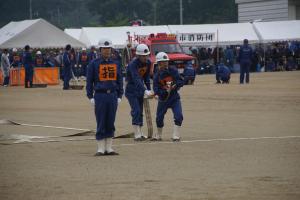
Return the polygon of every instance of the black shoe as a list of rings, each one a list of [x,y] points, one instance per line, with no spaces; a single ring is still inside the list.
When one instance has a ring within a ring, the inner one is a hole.
[[[104,156],[105,154],[106,153],[98,152],[95,154],[93,155],[96,156]]]
[[[105,152],[105,155],[114,156],[114,155],[118,155],[120,154],[114,151],[111,152]]]
[[[155,142],[158,141],[162,141],[162,139],[160,138],[152,138],[149,140]]]
[[[147,137],[143,136],[141,136],[142,141],[147,140]]]

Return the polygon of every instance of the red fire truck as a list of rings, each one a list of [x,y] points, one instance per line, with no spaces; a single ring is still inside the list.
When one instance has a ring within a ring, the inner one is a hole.
[[[195,58],[184,53],[176,38],[176,35],[172,35],[164,33],[157,33],[156,35],[154,34],[150,34],[149,36],[145,37],[139,36],[135,36],[134,39],[135,40],[140,44],[141,43],[146,44],[149,48],[150,52],[150,56],[149,57],[151,61],[152,65],[151,66],[151,74],[152,76],[156,69],[155,55],[159,52],[164,52],[168,54],[170,60],[169,63],[170,66],[175,66],[177,67],[180,74],[182,74],[186,65],[189,63],[194,65],[195,61]]]

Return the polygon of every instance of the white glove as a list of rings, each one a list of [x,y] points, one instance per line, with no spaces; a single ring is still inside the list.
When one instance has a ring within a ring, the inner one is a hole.
[[[145,92],[144,92],[146,96],[150,97],[150,96],[154,95],[153,94],[151,90],[145,90]]]
[[[82,66],[80,63],[79,67],[81,68]]]
[[[116,99],[118,100],[118,104],[120,104],[122,100],[121,99],[121,98]]]
[[[95,99],[93,98],[91,98],[90,101],[93,107],[94,105],[95,107]]]

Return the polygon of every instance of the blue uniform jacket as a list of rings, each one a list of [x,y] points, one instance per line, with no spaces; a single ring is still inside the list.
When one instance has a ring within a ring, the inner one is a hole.
[[[217,72],[216,72],[218,77],[226,79],[227,78],[229,78],[231,73],[228,67],[223,64],[220,64],[218,67]]]
[[[184,69],[183,75],[189,77],[194,77],[196,74],[195,70],[190,62],[189,65],[188,63]]]
[[[176,85],[174,89],[171,92],[169,97],[169,101],[171,99],[179,99],[180,97],[177,91],[184,85],[184,82],[180,76],[177,69],[172,67],[168,67],[167,69],[157,71],[155,75],[154,74],[153,85],[153,89],[155,94],[159,96],[159,100],[164,101],[165,101],[168,95],[166,83],[169,81],[172,81],[174,86],[175,85]]]
[[[91,51],[91,52],[88,53],[88,61],[90,64],[93,60],[97,58],[97,54],[96,53]]]
[[[30,52],[24,52],[22,61],[24,66],[26,70],[33,70],[33,61],[32,56]]]
[[[94,95],[94,91],[109,90],[116,91],[117,93],[118,98],[122,98],[123,92],[123,82],[121,70],[121,67],[111,59],[105,60],[100,57],[94,60],[89,64],[87,74],[86,88],[87,96],[90,100]]]
[[[137,58],[136,58],[130,62],[126,70],[127,71],[127,75],[126,79],[127,83],[126,90],[126,96],[131,96],[140,97],[144,95],[144,92],[147,88],[147,90],[151,90],[150,81],[150,69],[151,63],[149,59],[145,64],[140,62],[141,61]],[[145,89],[144,82],[146,86],[146,88]]]
[[[251,59],[252,59],[253,52],[252,48],[248,45],[244,45],[240,48],[239,55],[238,59],[239,63],[251,63]]]
[[[70,69],[71,65],[71,62],[70,57],[68,52],[64,52],[63,57],[63,64],[65,68],[66,69]]]

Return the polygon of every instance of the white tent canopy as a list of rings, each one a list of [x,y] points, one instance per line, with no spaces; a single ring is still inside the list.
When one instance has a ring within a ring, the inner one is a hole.
[[[220,45],[237,45],[242,44],[244,39],[247,38],[249,41],[249,43],[258,43],[259,39],[254,30],[251,23],[232,23],[230,24],[215,24],[193,25],[169,25],[170,32],[176,34],[180,43],[184,46],[188,46],[193,45],[195,46],[200,45],[216,45],[217,43]],[[180,38],[185,36],[185,39]]]
[[[141,26],[137,27],[131,26],[123,26],[121,27],[86,27],[82,28],[81,34],[80,37],[80,41],[81,41],[87,45],[88,47],[93,46],[97,46],[100,39],[107,38],[111,39],[113,44],[115,48],[123,48],[126,44],[127,39],[128,41],[128,37],[127,33],[129,32],[131,36],[138,35],[146,36],[152,33],[170,33],[168,27],[166,26]]]
[[[82,29],[65,29],[64,32],[77,40],[81,39],[80,38],[81,33]]]
[[[11,22],[2,28],[0,30],[0,48],[22,48],[27,44],[34,48],[56,48],[65,47],[66,44],[70,44],[74,47],[82,47],[86,45],[68,35],[53,25],[42,19],[37,19],[35,20],[26,20],[18,22]]]
[[[254,27],[258,33],[260,40],[264,43],[272,42],[287,41],[300,40],[300,20],[293,20],[291,21],[284,21],[264,22],[255,22],[253,23]]]
[[[234,23],[230,24],[217,24],[195,25],[181,25],[147,26],[134,27],[130,26],[116,27],[86,27],[82,28],[79,39],[82,42],[87,46],[97,46],[98,42],[101,38],[107,38],[111,39],[113,43],[116,48],[123,48],[125,45],[128,38],[126,33],[129,32],[131,36],[136,35],[148,35],[152,33],[159,33],[176,34],[180,43],[184,46],[211,45],[217,45],[217,41],[219,45],[229,45],[242,44],[244,39],[247,38],[250,43],[255,43],[259,42],[259,39],[253,28],[251,23]],[[66,32],[74,37],[78,34],[79,30],[72,30],[66,29],[65,32]],[[207,35],[212,35],[212,39],[208,41],[204,38],[209,36]],[[180,40],[181,36],[186,37],[185,40]],[[194,38],[194,41],[189,41],[189,37]],[[201,37],[199,41],[195,41],[197,37]]]

